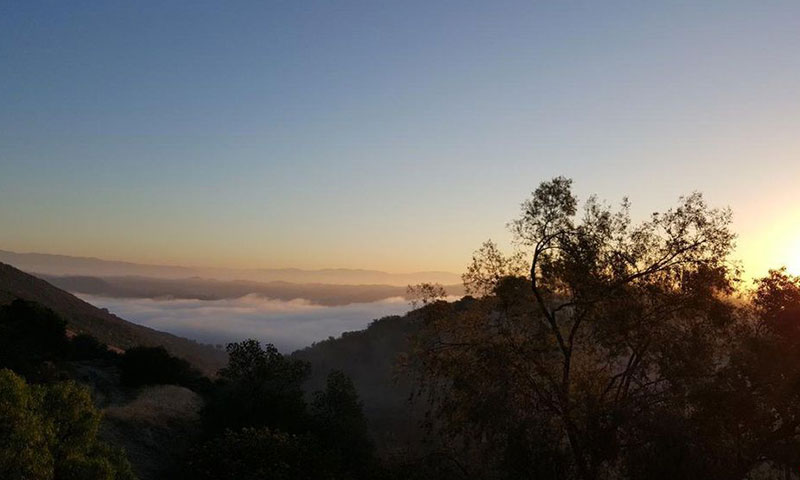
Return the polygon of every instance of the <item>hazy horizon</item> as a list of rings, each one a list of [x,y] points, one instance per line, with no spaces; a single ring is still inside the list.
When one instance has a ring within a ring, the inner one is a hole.
[[[404,286],[423,282],[438,283],[449,285],[461,283],[460,274],[453,272],[431,271],[407,272],[389,272],[377,270],[338,268],[308,269],[290,268],[231,268],[190,265],[169,265],[145,264],[93,257],[82,257],[36,252],[15,252],[0,248],[0,261],[9,264],[29,273],[62,276],[118,277],[125,276],[173,279],[189,279],[195,277],[212,280],[234,281],[271,282],[281,281],[302,284],[368,285],[381,285]]]
[[[238,267],[228,266],[216,267],[211,265],[197,264],[153,263],[139,262],[127,259],[113,258],[103,258],[95,256],[72,255],[53,251],[13,251],[10,249],[0,248],[0,254],[6,253],[14,255],[35,256],[64,257],[79,260],[84,260],[105,262],[112,263],[122,263],[140,266],[153,267],[164,267],[182,269],[200,269],[239,270],[243,271],[250,270],[283,270],[316,271],[341,270],[350,271],[371,271],[392,274],[404,275],[422,273],[442,273],[457,274],[457,272],[444,271],[438,270],[428,270],[390,271],[372,268],[365,268],[326,266],[321,266],[314,268],[303,268],[287,266],[283,267],[276,267],[267,265]]]

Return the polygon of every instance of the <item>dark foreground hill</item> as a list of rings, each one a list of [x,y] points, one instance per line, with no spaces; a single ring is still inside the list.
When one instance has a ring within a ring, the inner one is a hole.
[[[112,314],[106,310],[95,307],[37,277],[27,274],[7,264],[0,263],[0,304],[7,304],[18,298],[36,302],[54,311],[68,322],[68,328],[77,333],[87,333],[106,344],[123,350],[137,345],[150,346],[163,346],[173,355],[186,359],[205,373],[212,374],[225,363],[225,353],[210,347],[187,339],[134,324]]]

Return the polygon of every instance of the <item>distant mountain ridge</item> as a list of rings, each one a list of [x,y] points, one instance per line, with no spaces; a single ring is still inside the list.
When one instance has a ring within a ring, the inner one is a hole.
[[[163,346],[174,355],[184,358],[208,374],[212,374],[226,363],[226,354],[212,347],[170,334],[152,329],[129,322],[103,309],[99,309],[67,292],[60,289],[43,280],[4,263],[0,263],[0,304],[7,304],[18,298],[36,302],[54,311],[67,321],[69,329],[78,333],[88,333],[109,346],[125,349],[138,345],[151,346]]]
[[[291,268],[272,269],[266,268],[246,269],[176,266],[168,265],[152,265],[87,257],[34,253],[17,253],[0,249],[0,262],[11,264],[24,271],[49,275],[92,276],[96,277],[119,276],[133,276],[180,279],[199,277],[223,280],[237,280],[263,282],[282,281],[294,283],[315,283],[349,285],[385,285],[402,286],[423,282],[439,283],[448,285],[461,283],[460,275],[454,273],[437,271],[405,273],[392,273],[374,270],[334,268],[314,270]]]
[[[283,301],[306,300],[313,304],[327,306],[341,306],[356,303],[369,303],[406,296],[406,287],[387,285],[342,285],[315,283],[309,284],[299,284],[280,281],[262,282],[193,278],[175,279],[132,276],[116,277],[69,276],[36,275],[56,286],[72,293],[118,298],[155,298],[212,300],[235,299],[250,295]],[[448,294],[458,296],[464,293],[463,285],[449,285],[445,287]]]

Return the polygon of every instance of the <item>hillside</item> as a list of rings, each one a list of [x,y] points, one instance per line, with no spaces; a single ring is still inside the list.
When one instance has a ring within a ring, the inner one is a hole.
[[[112,314],[106,310],[97,308],[58,288],[41,279],[25,273],[7,264],[0,263],[0,304],[7,304],[17,298],[33,301],[53,310],[68,322],[68,328],[78,333],[88,333],[102,342],[115,347],[126,349],[137,345],[154,346],[162,345],[173,354],[189,361],[206,373],[212,374],[225,363],[225,354],[209,346],[202,345],[190,340],[131,323]]]

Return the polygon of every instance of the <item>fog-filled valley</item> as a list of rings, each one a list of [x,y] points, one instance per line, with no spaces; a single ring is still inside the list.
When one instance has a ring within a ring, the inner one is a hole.
[[[279,280],[268,282],[198,278],[166,278],[131,276],[104,276],[70,275],[74,270],[68,270],[65,275],[52,275],[30,272],[54,285],[76,295],[87,302],[140,325],[171,333],[203,343],[221,346],[245,338],[258,338],[273,343],[283,352],[290,352],[327,338],[340,336],[344,332],[364,329],[371,321],[387,316],[403,314],[411,308],[406,286],[360,284],[356,285],[317,283],[303,284]],[[450,299],[458,299],[465,291],[461,284],[444,286]],[[82,266],[61,266],[84,271]]]
[[[28,261],[22,263],[33,274],[93,305],[140,325],[219,347],[246,338],[257,338],[274,344],[283,352],[290,352],[349,331],[362,330],[373,320],[388,316],[405,314],[411,307],[407,287],[382,284],[293,283],[282,279],[264,282],[193,277],[181,278],[84,275],[97,272],[97,265],[115,265],[116,262],[94,260],[92,271],[83,259],[76,261],[67,256],[58,258],[67,258],[57,268],[63,275],[43,274],[36,270],[54,271],[39,263]],[[457,299],[464,294],[463,284],[445,285],[449,299]],[[0,251],[0,257],[19,259],[46,259],[51,257],[34,254],[21,255]],[[150,273],[166,267],[148,266]]]
[[[367,303],[355,303],[339,306],[326,306],[312,303],[305,299],[287,300],[278,300],[266,298],[253,294],[234,299],[214,300],[147,298],[138,299],[105,297],[79,294],[80,298],[94,305],[108,310],[135,323],[209,344],[225,344],[247,338],[256,338],[275,344],[281,352],[290,352],[330,337],[338,337],[344,332],[364,329],[372,320],[386,316],[402,314],[410,309],[408,301],[401,296]]]

